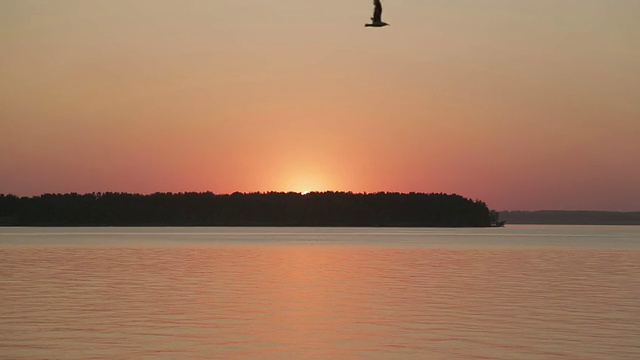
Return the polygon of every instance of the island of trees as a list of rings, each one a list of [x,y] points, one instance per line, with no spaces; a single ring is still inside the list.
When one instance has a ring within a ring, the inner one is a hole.
[[[393,193],[389,192],[367,193],[335,192],[314,192],[303,195],[299,193],[287,192],[215,194],[210,192],[200,193],[156,193],[148,195],[109,192],[82,194],[47,194],[31,197],[20,197],[0,194],[0,225],[11,226],[313,226],[450,227],[480,227],[501,226],[498,213],[489,209],[484,202],[465,198],[455,194],[431,193]]]

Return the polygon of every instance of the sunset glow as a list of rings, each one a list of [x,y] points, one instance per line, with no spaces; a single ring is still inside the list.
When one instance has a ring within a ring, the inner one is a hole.
[[[327,184],[320,181],[315,178],[305,177],[293,177],[290,181],[285,183],[284,190],[287,191],[292,191],[302,193],[308,193],[312,191],[324,191],[332,189],[326,185]]]
[[[151,193],[159,191],[209,191],[220,193],[263,191],[446,192],[484,200],[493,209],[567,209],[640,210],[640,102],[636,101],[640,82],[638,41],[640,2],[632,0],[507,1],[386,1],[385,17],[393,26],[369,31],[362,26],[370,15],[371,1],[182,1],[51,1],[20,0],[0,2],[0,174],[0,192],[31,196],[44,193],[116,191]]]

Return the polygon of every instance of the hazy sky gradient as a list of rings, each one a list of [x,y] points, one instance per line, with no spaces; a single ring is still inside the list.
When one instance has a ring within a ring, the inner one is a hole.
[[[372,12],[371,0],[182,0],[60,0],[54,1],[0,0],[0,193],[34,195],[49,192],[127,191],[132,192],[316,190],[453,192],[487,202],[493,209],[573,209],[640,210],[640,0],[554,0],[518,1],[496,0],[386,0],[383,18],[392,26],[380,29],[363,28]]]

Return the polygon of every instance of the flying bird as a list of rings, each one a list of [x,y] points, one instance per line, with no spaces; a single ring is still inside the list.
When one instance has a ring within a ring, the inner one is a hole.
[[[371,17],[372,23],[368,24],[365,24],[366,27],[383,27],[389,25],[389,24],[382,21],[382,7],[381,0],[373,0],[374,8],[374,10],[373,17]]]

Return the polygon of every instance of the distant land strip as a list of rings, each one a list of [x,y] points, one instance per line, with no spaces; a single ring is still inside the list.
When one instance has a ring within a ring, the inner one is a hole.
[[[623,212],[601,211],[570,211],[548,210],[542,211],[503,211],[499,212],[499,218],[509,224],[536,224],[579,225],[640,225],[640,212]]]
[[[367,193],[337,192],[313,192],[306,194],[291,192],[270,192],[215,194],[210,192],[198,193],[156,193],[148,195],[109,192],[82,194],[47,194],[31,197],[20,197],[0,194],[0,225],[9,226],[293,226],[398,227],[490,227],[503,225],[497,212],[489,209],[483,201],[468,199],[456,194],[432,193],[395,193],[389,192]]]

